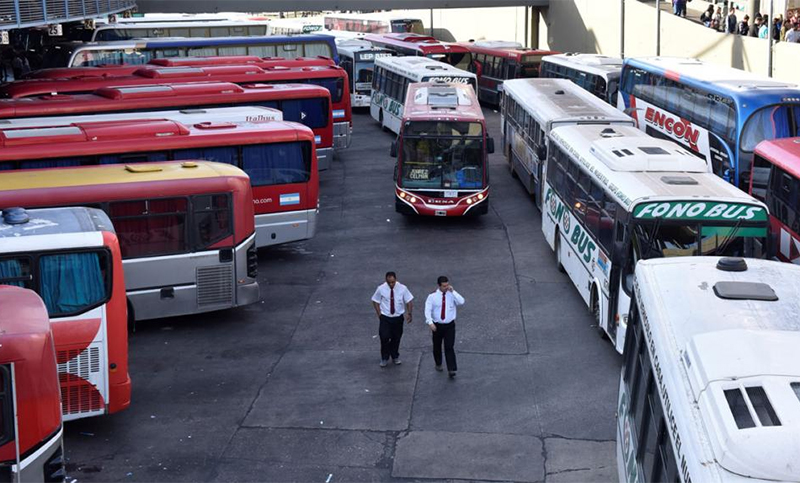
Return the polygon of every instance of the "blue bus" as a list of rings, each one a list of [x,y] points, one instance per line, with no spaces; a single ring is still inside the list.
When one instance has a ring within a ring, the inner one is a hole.
[[[155,58],[182,57],[239,56],[276,57],[288,58],[325,56],[339,61],[338,54],[333,36],[318,34],[304,35],[248,37],[174,38],[162,38],[99,42],[65,42],[52,45],[46,48],[43,59],[42,68],[84,67],[101,65],[144,64]]]
[[[777,81],[740,70],[707,63],[695,59],[656,57],[626,59],[623,66],[617,107],[633,117],[640,129],[652,136],[672,140],[709,162],[715,174],[747,191],[754,148],[761,140],[800,136],[800,89],[796,85]]]

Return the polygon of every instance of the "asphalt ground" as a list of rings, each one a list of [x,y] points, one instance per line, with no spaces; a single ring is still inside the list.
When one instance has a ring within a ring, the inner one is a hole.
[[[471,219],[408,219],[394,212],[392,135],[382,131],[365,112],[355,114],[353,143],[321,177],[321,208],[317,236],[312,240],[264,250],[258,255],[262,302],[230,311],[139,323],[130,340],[131,408],[118,414],[66,423],[65,444],[69,476],[82,481],[310,481],[314,482],[456,480],[547,482],[616,480],[615,409],[620,359],[608,342],[600,339],[589,313],[568,277],[557,270],[553,254],[542,235],[540,214],[522,186],[510,176],[502,152],[491,156],[490,214]],[[401,348],[402,365],[379,368],[378,322],[369,299],[387,270],[394,270],[416,297],[413,323],[406,326]],[[443,273],[467,300],[459,310],[456,345],[460,373],[454,381],[433,368],[430,330],[424,325],[423,302]],[[499,114],[485,108],[490,132],[499,142]]]

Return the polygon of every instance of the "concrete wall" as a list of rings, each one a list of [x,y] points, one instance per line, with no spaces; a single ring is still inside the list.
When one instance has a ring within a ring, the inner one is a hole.
[[[540,43],[555,50],[597,53],[620,56],[620,0],[559,0],[552,2],[545,16],[540,33]],[[767,67],[768,46],[766,40],[719,33],[698,24],[665,12],[661,15],[661,56],[695,57],[722,65],[727,65],[766,75]],[[626,10],[625,27],[625,57],[656,55],[656,12],[653,2],[645,3],[635,0],[625,0]],[[800,44],[777,43],[773,49],[773,75],[776,79],[800,83]],[[672,3],[667,0],[661,3]]]
[[[447,29],[457,41],[478,40],[499,40],[516,41],[524,44],[524,7],[497,7],[493,8],[466,8],[433,9],[433,24],[435,29]],[[422,19],[426,29],[430,27],[431,10],[425,9],[395,11],[394,13]],[[556,4],[562,0],[556,0]]]

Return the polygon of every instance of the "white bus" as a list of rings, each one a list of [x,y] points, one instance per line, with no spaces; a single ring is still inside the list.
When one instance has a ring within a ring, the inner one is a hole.
[[[545,175],[543,229],[546,240],[555,252],[559,269],[567,273],[592,313],[601,335],[607,334],[620,353],[623,347],[633,271],[638,260],[665,257],[703,255],[743,256],[764,257],[766,253],[768,213],[765,205],[714,175],[704,161],[671,142],[650,137],[633,127],[621,126],[587,125],[557,127],[551,131]]]
[[[571,80],[584,89],[607,102],[613,106],[617,106],[617,97],[623,61],[623,59],[596,54],[564,53],[566,54],[551,55],[543,57],[540,72],[540,77],[551,78],[563,78]]]
[[[475,74],[459,69],[448,64],[424,57],[382,57],[375,60],[375,71],[373,77],[370,108],[371,116],[385,128],[399,135],[403,112],[403,108],[409,84],[417,82],[431,82],[438,81],[448,83],[470,84],[475,91],[477,87],[477,79]]]
[[[337,39],[337,48],[340,60],[339,65],[348,73],[352,107],[369,107],[371,98],[371,92],[375,62],[376,58],[393,56],[393,52],[388,50],[375,47],[369,42],[362,40],[341,40]]]
[[[90,38],[83,39],[89,41],[112,41],[151,38],[196,37],[237,37],[260,36],[268,35],[269,21],[249,21],[245,20],[231,21],[218,21],[188,22],[160,22],[100,24],[91,32]]]
[[[351,14],[339,13],[329,14],[324,16],[324,25],[327,30],[339,30],[363,33],[409,33],[425,34],[422,19],[406,17],[390,12],[377,12],[379,13],[359,14]]]
[[[606,125],[634,125],[633,120],[613,107],[601,101],[568,80],[535,78],[506,80],[504,84],[504,95],[501,104],[501,126],[503,150],[507,157],[512,175],[519,178],[526,190],[533,196],[538,208],[542,210],[543,169],[547,156],[547,141],[549,132],[555,127],[569,125],[601,124]]]
[[[324,28],[323,22],[321,17],[300,17],[298,18],[292,18],[274,19],[269,22],[269,35],[293,35],[315,33],[321,33]]]
[[[800,291],[800,267],[775,261],[704,257],[694,257],[685,259],[644,261],[637,266],[623,365],[620,377],[617,416],[617,463],[620,482],[800,482],[800,322],[797,295]]]

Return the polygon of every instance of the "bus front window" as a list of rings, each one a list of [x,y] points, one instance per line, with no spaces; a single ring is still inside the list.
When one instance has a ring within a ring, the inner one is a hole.
[[[800,136],[800,104],[782,104],[762,108],[750,116],[742,131],[740,148],[743,152],[750,153],[754,150],[757,144],[764,140],[769,140]]]
[[[705,223],[700,224],[696,223],[679,224],[672,222],[661,222],[651,221],[637,223],[634,230],[636,236],[640,259],[660,258],[684,256],[731,256],[738,257],[753,256],[751,241],[758,241],[763,247],[766,242],[766,224],[758,227],[727,223],[723,224]]]
[[[368,62],[357,62],[355,68],[355,90],[359,93],[368,94],[371,88],[373,76],[374,63]]]
[[[477,123],[462,123],[418,122],[407,124],[403,138],[402,169],[402,187],[410,189],[480,189],[484,187],[483,139],[481,125]]]
[[[42,65],[42,68],[52,68],[67,67],[69,66],[71,57],[74,51],[74,48],[67,45],[55,44],[45,48]]]

